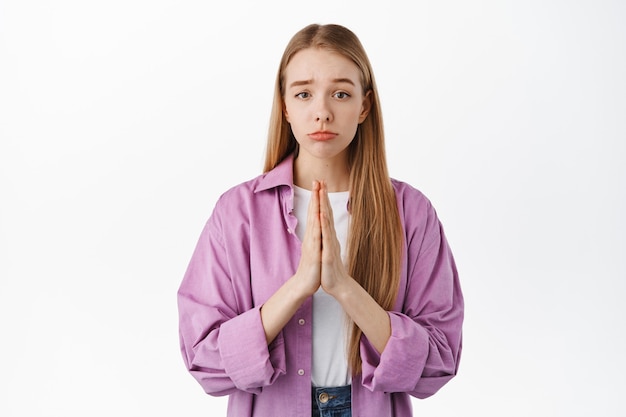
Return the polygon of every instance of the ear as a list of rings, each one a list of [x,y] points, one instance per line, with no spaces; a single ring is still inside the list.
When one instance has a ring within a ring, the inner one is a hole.
[[[372,93],[370,89],[365,95],[363,99],[363,102],[361,112],[359,116],[359,120],[358,122],[359,124],[363,122],[367,117],[371,109],[372,103]]]
[[[290,123],[288,112],[285,103],[283,99],[282,107],[282,111],[285,118],[288,123]]]

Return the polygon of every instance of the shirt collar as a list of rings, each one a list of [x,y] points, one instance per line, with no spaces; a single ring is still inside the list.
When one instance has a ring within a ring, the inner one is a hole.
[[[263,175],[257,186],[254,190],[255,193],[277,187],[283,185],[289,186],[291,188],[293,185],[293,165],[294,157],[292,153],[286,157],[273,169]]]

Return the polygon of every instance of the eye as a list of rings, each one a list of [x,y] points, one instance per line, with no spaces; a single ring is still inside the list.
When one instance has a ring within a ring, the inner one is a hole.
[[[335,97],[341,100],[342,100],[346,99],[350,97],[350,93],[349,95],[348,93],[343,91],[339,91],[334,94]]]
[[[310,97],[310,94],[307,92],[301,92],[295,95],[296,98],[305,99]]]

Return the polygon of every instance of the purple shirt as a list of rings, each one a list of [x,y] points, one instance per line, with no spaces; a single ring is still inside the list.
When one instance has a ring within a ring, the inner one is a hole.
[[[221,196],[203,230],[178,292],[181,349],[186,366],[208,394],[229,395],[228,416],[292,417],[311,416],[312,305],[310,297],[299,309],[273,342],[268,347],[260,315],[260,307],[297,269],[301,252],[301,244],[295,233],[297,220],[293,214],[293,157],[288,157],[273,170],[229,190]],[[361,341],[362,373],[354,377],[352,383],[352,414],[361,417],[412,416],[410,395],[423,399],[434,394],[456,374],[462,347],[463,298],[453,257],[434,209],[425,196],[406,183],[392,180],[404,229],[405,244],[402,260],[402,272],[398,296],[393,310],[388,312],[391,323],[391,336],[382,354],[377,352],[363,335]]]

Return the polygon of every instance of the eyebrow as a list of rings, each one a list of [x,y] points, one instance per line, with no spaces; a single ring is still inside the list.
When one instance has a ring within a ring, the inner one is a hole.
[[[300,86],[309,85],[313,83],[313,80],[303,80],[301,81],[296,81],[292,82],[289,86],[291,88]],[[346,83],[355,86],[354,82],[351,79],[347,78],[337,78],[332,80],[332,83]]]

